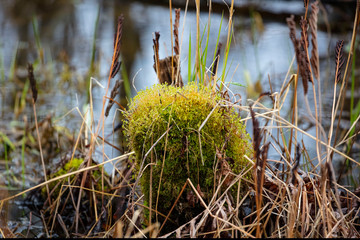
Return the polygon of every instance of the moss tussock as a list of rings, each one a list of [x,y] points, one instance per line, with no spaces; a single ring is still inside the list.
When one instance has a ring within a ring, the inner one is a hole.
[[[252,153],[249,136],[235,111],[228,108],[222,107],[218,104],[221,100],[220,96],[213,94],[208,88],[198,86],[194,84],[190,84],[182,88],[164,85],[155,85],[148,89],[140,92],[131,102],[126,116],[125,131],[129,139],[130,146],[136,153],[136,174],[139,174],[139,169],[145,155],[154,143],[158,141],[153,150],[153,156],[152,179],[152,208],[155,209],[155,205],[163,162],[164,154],[165,158],[161,181],[158,206],[158,211],[167,214],[186,181],[189,177],[194,185],[199,185],[206,198],[211,198],[214,187],[218,179],[213,179],[219,174],[220,164],[218,164],[217,151],[224,157],[233,159],[229,162],[232,173],[238,174],[250,165],[243,155],[251,156]],[[151,154],[147,155],[143,166],[147,166],[140,180],[140,185],[145,197],[145,202],[149,203],[150,173]],[[169,128],[168,135],[157,141]],[[200,131],[199,129],[211,112],[210,116]]]

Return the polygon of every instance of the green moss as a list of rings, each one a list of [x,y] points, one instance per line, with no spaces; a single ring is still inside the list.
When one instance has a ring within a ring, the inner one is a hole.
[[[181,88],[164,85],[155,85],[148,89],[140,92],[130,103],[128,112],[126,113],[125,132],[128,137],[130,146],[136,152],[136,174],[140,173],[139,168],[144,157],[151,147],[167,130],[169,125],[168,137],[163,137],[154,148],[154,160],[157,164],[153,166],[152,181],[153,210],[155,206],[164,154],[166,154],[159,196],[158,211],[167,214],[175,201],[188,177],[196,187],[197,183],[206,196],[205,198],[211,198],[213,193],[216,158],[216,149],[221,150],[225,146],[223,155],[230,157],[235,161],[229,163],[233,172],[237,174],[250,165],[243,155],[251,157],[252,149],[249,136],[235,111],[217,104],[221,99],[219,95],[215,95],[207,88],[191,84]],[[148,165],[140,180],[140,185],[145,197],[145,202],[149,202],[150,174],[150,169]],[[200,132],[201,145],[199,139],[199,128],[214,108],[215,109]],[[142,166],[149,164],[151,159],[149,154]]]
[[[78,170],[81,164],[83,163],[84,159],[80,158],[75,158],[71,161],[69,161],[62,166],[59,170],[54,173],[50,174],[50,179],[52,179],[74,171]],[[52,182],[49,185],[49,190],[51,191],[56,187],[53,194],[52,193],[52,198],[56,198],[58,195],[62,184],[67,183],[67,179],[68,178]],[[101,190],[101,170],[102,166],[100,166],[99,169],[92,171],[92,175],[95,180],[99,180],[95,186],[96,191],[97,190]],[[42,187],[41,192],[43,197],[47,196],[46,189],[46,187]],[[71,183],[74,179],[75,175],[71,175],[70,177],[70,181]],[[57,185],[59,181],[61,181],[64,183]],[[106,190],[107,186],[106,185],[104,190]]]

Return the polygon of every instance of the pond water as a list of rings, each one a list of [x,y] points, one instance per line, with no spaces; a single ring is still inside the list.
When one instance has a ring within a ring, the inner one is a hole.
[[[38,81],[39,95],[37,105],[37,116],[43,120],[49,113],[55,118],[57,124],[65,126],[75,133],[80,129],[82,120],[75,108],[83,113],[87,105],[88,83],[90,79],[89,71],[94,51],[94,61],[97,71],[92,73],[92,95],[96,127],[100,115],[111,62],[116,19],[120,14],[124,14],[124,22],[121,53],[122,64],[130,80],[131,92],[127,94],[122,84],[119,102],[125,106],[127,102],[126,97],[133,96],[140,90],[157,83],[157,78],[153,68],[153,32],[160,31],[160,58],[171,55],[169,8],[166,1],[99,1],[91,0],[83,1],[1,0],[0,5],[0,99],[1,111],[0,130],[6,134],[10,125],[23,121],[23,117],[27,116],[28,121],[33,122],[33,110],[29,101],[22,111],[15,112],[14,107],[21,95],[27,75],[26,67],[28,62],[35,62],[35,76]],[[253,83],[259,82],[264,92],[269,91],[268,76],[270,77],[273,91],[279,91],[294,55],[286,20],[292,13],[298,17],[304,12],[303,1],[249,1],[236,1],[233,23],[235,32],[229,56],[229,73],[226,80],[246,86],[246,79]],[[329,121],[332,101],[333,57],[333,49],[339,38],[349,42],[354,14],[348,4],[339,7],[338,3],[324,4],[332,31],[330,37],[326,27],[326,20],[320,11],[318,37],[319,53],[324,86],[329,90],[323,92],[323,116],[325,128]],[[188,60],[189,36],[194,44],[196,33],[196,13],[192,2],[184,19],[185,1],[174,1],[173,6],[181,8],[180,31],[182,45],[181,60],[181,74],[186,83],[188,76]],[[224,17],[220,34],[220,42],[226,44],[228,11],[223,1],[213,1],[213,9],[209,45],[209,66],[214,53],[223,11]],[[113,108],[105,122],[105,136],[111,133],[113,128],[119,121],[120,114]],[[41,168],[33,173],[32,168],[39,168],[39,161],[28,164],[29,186],[42,176]],[[304,141],[311,158],[316,156],[314,142],[305,136],[300,136]],[[246,104],[247,95],[246,88],[232,84],[229,88],[242,96],[242,103]],[[208,13],[206,9],[206,1],[202,1],[201,28],[206,28],[208,21]],[[107,145],[105,150],[109,158],[122,154]],[[122,141],[117,133],[111,140],[116,144]],[[277,158],[277,152],[272,149],[269,157]],[[285,113],[291,110],[290,103],[283,108]],[[300,105],[300,114],[306,115],[306,109]],[[40,48],[43,53],[43,64],[39,60]],[[315,135],[314,127],[310,127],[308,133]],[[111,165],[106,165],[106,171],[111,172]],[[313,105],[311,94],[309,94],[310,105]],[[339,29],[338,21],[344,22]],[[110,88],[115,84],[114,80],[110,83]],[[251,123],[247,128],[251,134]],[[219,70],[224,66],[221,60]],[[191,48],[195,54],[195,44]],[[309,124],[304,121],[302,127]],[[354,157],[358,159],[359,155],[355,153]],[[20,162],[13,165],[18,167]]]

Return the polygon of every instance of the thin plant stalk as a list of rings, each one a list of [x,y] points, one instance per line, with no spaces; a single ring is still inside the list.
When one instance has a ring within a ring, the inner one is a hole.
[[[25,186],[25,149],[26,135],[26,131],[24,128],[24,135],[22,139],[21,152],[21,160],[22,176],[22,182],[24,188]]]
[[[345,68],[343,75],[342,83],[340,88],[337,105],[335,109],[335,112],[337,112],[338,107],[341,101],[341,107],[339,115],[335,134],[334,141],[334,146],[336,145],[340,128],[340,122],[342,118],[342,111],[344,106],[344,102],[345,102],[342,96],[347,88],[348,69],[353,55],[355,51],[355,45],[357,32],[360,21],[360,0],[357,0],[356,10],[355,15],[353,27],[352,37],[349,51]],[[333,155],[333,151],[331,154],[331,159]]]
[[[229,11],[229,15],[228,28],[227,41],[224,56],[225,54],[224,61],[223,74],[221,79],[221,83],[220,90],[221,92],[223,89],[223,87],[225,79],[225,68],[227,64],[228,56],[230,50],[231,38],[233,33],[232,28],[232,20],[234,9],[234,0],[231,1],[231,6]]]
[[[38,24],[36,16],[33,16],[32,19],[33,32],[34,32],[35,39],[38,52],[41,64],[44,64],[44,51],[41,45],[40,35],[39,32],[38,28]]]

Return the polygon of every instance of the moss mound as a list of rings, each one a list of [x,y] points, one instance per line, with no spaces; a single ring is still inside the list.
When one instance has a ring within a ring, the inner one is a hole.
[[[225,159],[231,159],[228,163],[233,173],[237,174],[250,166],[244,156],[245,154],[250,157],[252,153],[252,148],[249,142],[250,138],[241,122],[239,117],[233,109],[222,107],[217,103],[222,100],[220,96],[212,93],[208,88],[198,86],[193,83],[181,88],[165,85],[155,85],[148,89],[140,92],[130,103],[128,112],[126,112],[125,131],[129,139],[130,147],[136,152],[136,174],[143,173],[139,183],[145,198],[145,204],[149,205],[150,171],[151,155],[153,160],[152,173],[152,206],[154,210],[159,186],[160,177],[162,173],[158,204],[157,208],[159,212],[167,215],[186,181],[188,177],[195,186],[199,186],[204,195],[205,200],[212,197],[214,186],[217,182],[216,176],[220,175],[220,166],[217,152]],[[169,218],[176,219],[179,224],[185,220],[193,215],[186,213],[182,219],[176,218],[176,212],[183,215],[182,209],[176,208]],[[147,155],[143,164],[145,171],[139,169],[146,154],[157,141],[152,153]],[[183,205],[192,201],[186,200],[186,194],[183,194]],[[164,154],[165,154],[164,166],[162,170]],[[200,130],[199,129],[207,118],[206,122]],[[168,136],[164,134],[168,129]]]

